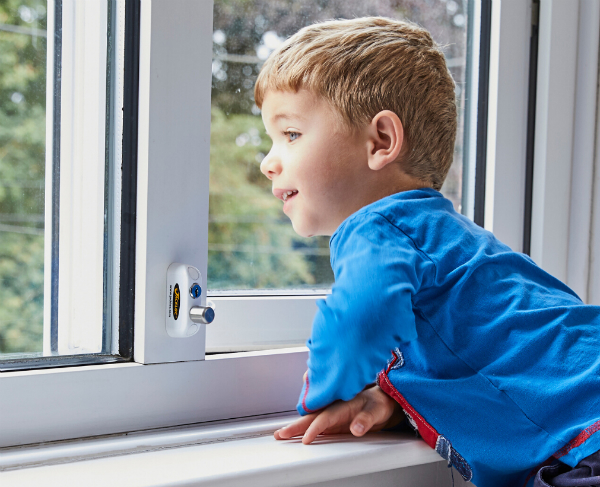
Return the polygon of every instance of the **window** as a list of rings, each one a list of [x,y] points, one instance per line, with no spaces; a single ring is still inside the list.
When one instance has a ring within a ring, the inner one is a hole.
[[[211,111],[211,85],[213,81],[213,2],[152,0],[125,0],[125,15],[139,8],[139,23],[125,30],[125,42],[139,38],[139,51],[125,49],[123,138],[132,142],[122,150],[129,158],[137,149],[137,173],[123,170],[123,187],[122,211],[113,205],[113,218],[121,213],[120,239],[113,237],[120,247],[119,284],[119,320],[120,334],[134,320],[133,362],[0,372],[0,447],[292,410],[297,400],[300,378],[306,367],[306,350],[302,347],[274,350],[275,346],[302,343],[309,331],[316,294],[282,293],[261,298],[248,284],[241,294],[208,297],[216,302],[217,320],[226,317],[238,330],[226,333],[220,351],[262,349],[258,351],[205,355],[205,346],[211,347],[210,326],[188,339],[170,338],[165,331],[165,271],[173,261],[195,265],[206,279],[211,245],[237,245],[241,243],[209,240],[209,227],[216,223],[209,220],[209,199]],[[506,213],[520,197],[514,184],[504,182],[521,180],[521,165],[511,164],[506,154],[526,145],[519,125],[527,116],[527,77],[530,12],[525,2],[494,4],[490,25],[484,23],[482,4],[473,2],[474,33],[480,33],[465,50],[475,54],[473,68],[464,72],[465,79],[479,80],[478,49],[486,35],[491,35],[489,108],[487,144],[489,188],[485,196],[492,206],[494,230],[510,232],[513,227],[522,228],[522,212],[509,225]],[[240,340],[241,346],[232,346],[231,334],[251,330],[275,330],[283,322],[290,331],[298,324],[296,336],[280,335],[278,344],[269,343],[271,337],[259,337],[258,344]],[[389,5],[405,5],[408,18],[420,6],[430,6],[441,16],[453,22],[451,2],[399,1]],[[252,148],[253,126],[248,112],[243,124],[234,127],[233,144],[241,133],[251,138],[240,149]],[[135,266],[123,279],[123,254],[135,250]],[[280,37],[289,33],[266,24],[250,48],[260,47],[265,33],[272,29]],[[286,13],[290,3],[264,0],[264,8]],[[482,132],[472,131],[479,112],[465,110],[474,116],[466,128],[478,141]],[[139,58],[139,82],[128,87],[126,80],[138,64]],[[139,91],[127,105],[128,93],[136,87]],[[244,63],[232,63],[244,75]],[[476,27],[479,19],[492,30]],[[137,114],[138,128],[129,114]],[[46,11],[51,12],[56,4],[49,3]],[[356,2],[359,9],[370,2]],[[226,55],[240,54],[231,48]],[[122,311],[129,305],[129,318]]]
[[[123,351],[128,334],[118,335],[118,281],[120,277],[120,254],[118,245],[121,226],[119,213],[122,177],[120,140],[123,130],[124,1],[79,2],[68,0],[49,2],[39,1],[9,3],[0,7],[6,23],[1,33],[4,52],[9,53],[1,73],[10,95],[5,106],[4,127],[7,141],[1,172],[6,191],[0,203],[4,220],[13,223],[2,228],[2,290],[6,295],[0,306],[0,368],[6,370],[116,361],[129,358]]]
[[[260,162],[270,148],[271,142],[264,130],[258,107],[254,103],[253,86],[264,60],[288,37],[303,27],[318,21],[374,15],[411,20],[427,28],[444,48],[448,66],[455,80],[459,122],[454,161],[441,192],[454,203],[455,208],[473,218],[474,201],[472,181],[463,183],[463,174],[468,174],[469,159],[462,142],[469,143],[469,134],[464,138],[465,111],[468,105],[465,94],[477,80],[469,78],[467,72],[467,27],[475,15],[461,2],[386,1],[382,2],[349,1],[343,2],[315,2],[311,0],[268,2],[251,2],[214,0],[211,108],[211,142],[208,265],[207,277],[209,298],[216,310],[215,322],[207,327],[207,353],[280,348],[303,345],[308,337],[317,299],[324,297],[334,280],[330,265],[328,237],[303,238],[297,235],[271,192],[271,183],[260,171]]]

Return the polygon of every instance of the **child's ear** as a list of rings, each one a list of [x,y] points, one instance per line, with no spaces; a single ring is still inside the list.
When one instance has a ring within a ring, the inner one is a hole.
[[[388,164],[397,161],[401,153],[404,140],[404,131],[403,126],[399,118],[394,112],[388,110],[384,110],[375,115],[368,127],[369,136],[367,144],[368,148],[368,164],[371,170],[380,170]]]

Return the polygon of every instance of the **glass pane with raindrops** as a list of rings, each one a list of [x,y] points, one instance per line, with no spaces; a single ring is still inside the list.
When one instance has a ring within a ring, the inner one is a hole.
[[[467,43],[467,1],[438,0],[214,0],[211,156],[210,181],[208,285],[211,295],[233,294],[235,289],[242,292],[281,289],[301,293],[330,287],[333,281],[329,258],[328,237],[304,238],[296,235],[288,218],[283,214],[281,204],[271,193],[271,183],[260,171],[260,164],[271,145],[253,98],[254,83],[264,61],[284,40],[306,25],[325,20],[377,15],[413,21],[428,29],[436,41],[443,46],[449,68],[456,82],[457,101],[459,109],[459,131],[457,135],[454,162],[442,191],[460,211],[463,164],[462,138],[464,113],[464,95]]]

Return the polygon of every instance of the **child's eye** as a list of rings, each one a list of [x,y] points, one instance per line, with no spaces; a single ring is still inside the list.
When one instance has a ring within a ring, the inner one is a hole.
[[[296,140],[300,135],[299,133],[291,131],[287,131],[283,134],[287,136],[289,141],[292,142]]]

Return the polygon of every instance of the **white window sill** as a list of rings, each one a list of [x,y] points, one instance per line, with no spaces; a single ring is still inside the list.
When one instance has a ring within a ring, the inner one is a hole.
[[[447,486],[451,475],[442,459],[423,442],[410,435],[395,433],[369,434],[359,439],[350,435],[323,437],[310,446],[301,445],[301,440],[275,441],[271,433],[297,417],[288,413],[268,417],[158,430],[95,438],[66,441],[27,447],[0,449],[0,484],[13,487],[39,485],[64,487],[86,485],[171,486],[251,486],[272,487],[311,485],[331,486],[366,485]],[[456,485],[465,485],[459,475],[455,473]]]

